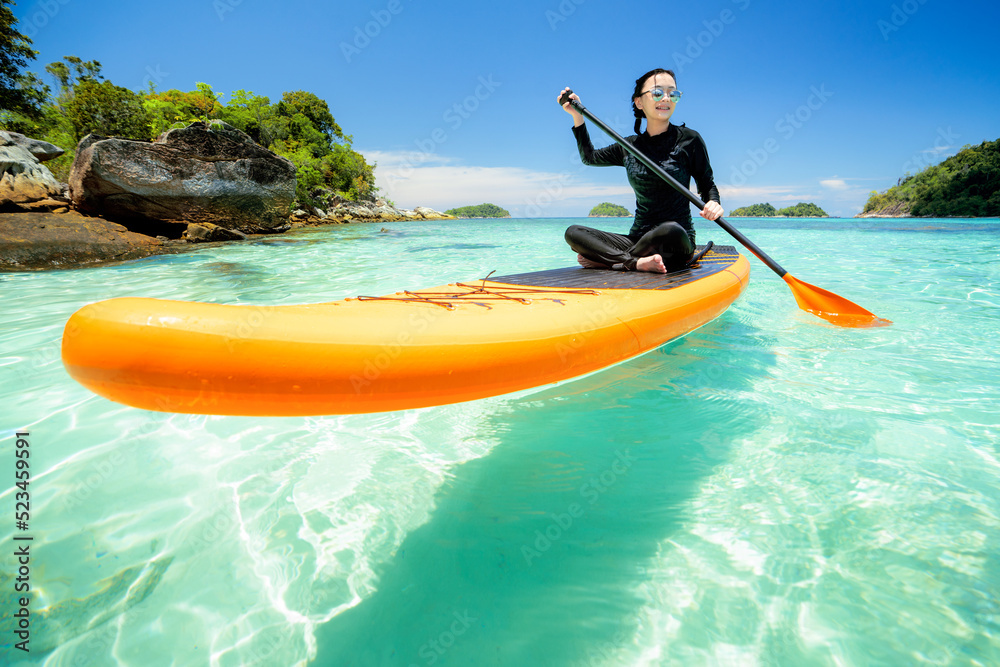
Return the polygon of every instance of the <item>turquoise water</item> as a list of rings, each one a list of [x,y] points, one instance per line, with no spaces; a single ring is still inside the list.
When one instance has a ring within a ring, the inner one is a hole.
[[[569,264],[561,230],[577,219],[355,224],[93,269],[0,275],[0,473],[13,478],[15,430],[31,431],[32,653],[11,649],[13,558],[1,558],[0,660],[29,665],[980,665],[1000,663],[1000,221],[733,220],[797,278],[834,291],[895,322],[891,328],[838,329],[797,309],[786,285],[754,259],[751,287],[724,315],[692,334],[604,372],[537,391],[444,407],[372,415],[266,419],[159,414],[121,406],[91,394],[69,378],[58,359],[62,326],[85,303],[125,295],[262,305],[319,302]],[[3,553],[12,552],[14,489],[4,487]],[[699,221],[699,242],[731,243],[722,230]],[[597,226],[623,231],[628,221],[602,220]]]

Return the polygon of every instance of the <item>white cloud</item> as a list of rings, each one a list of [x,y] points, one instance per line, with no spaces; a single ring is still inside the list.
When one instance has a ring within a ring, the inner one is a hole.
[[[456,161],[452,158],[432,153],[417,151],[397,151],[393,152],[379,151],[362,151],[368,162],[377,162],[380,169],[388,169],[426,165],[442,165]]]
[[[827,189],[823,190],[801,185],[784,185],[757,187],[738,187],[720,186],[720,193],[727,211],[752,204],[768,202],[778,209],[801,202],[811,202],[818,205],[832,216],[851,216],[860,211],[868,192],[860,188],[851,186],[849,182],[862,179],[845,179],[833,178],[820,181]]]
[[[634,208],[634,193],[625,180],[611,185],[587,181],[588,168],[582,165],[570,167],[561,172],[533,170],[515,167],[487,167],[466,165],[456,158],[417,151],[360,151],[369,160],[377,163],[376,177],[383,194],[401,207],[427,206],[441,211],[461,206],[490,202],[509,210],[514,217],[583,217],[595,205],[606,200]],[[859,211],[868,193],[851,183],[865,179],[835,178],[819,180],[822,190],[799,185],[741,186],[718,185],[727,212],[738,206],[767,202],[779,208],[805,201],[817,203],[833,215],[851,215]]]
[[[440,210],[486,202],[494,203],[509,210],[514,217],[538,217],[586,214],[586,210],[601,201],[612,199],[634,201],[632,189],[627,184],[607,185],[584,182],[579,174],[569,171],[560,173],[537,171],[513,167],[489,167],[467,166],[452,158],[414,151],[387,152],[381,151],[360,151],[370,161],[377,162],[376,183],[385,195],[399,206],[406,208],[426,206]]]

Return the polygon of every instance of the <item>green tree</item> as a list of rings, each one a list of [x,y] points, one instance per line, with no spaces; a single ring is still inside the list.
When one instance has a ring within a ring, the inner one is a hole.
[[[66,106],[73,99],[77,85],[84,82],[97,82],[103,79],[101,72],[102,66],[100,62],[95,60],[85,61],[76,56],[65,56],[62,61],[53,62],[46,66],[45,70],[54,78],[59,87],[59,93],[53,102],[61,111],[65,112]]]
[[[630,215],[628,209],[622,206],[608,202],[604,202],[594,207],[589,213],[589,217],[627,217]]]
[[[179,107],[175,101],[158,94],[154,94],[143,97],[143,106],[146,112],[150,138],[155,137],[173,127],[180,127],[187,124],[183,121],[190,119]]]
[[[75,140],[79,141],[82,137],[90,133],[136,139],[149,139],[149,120],[140,95],[128,89],[116,86],[108,81],[98,82],[91,80],[84,80],[75,86],[73,99],[67,105],[67,116],[72,126]]]
[[[149,91],[142,96],[143,105],[148,118],[150,138],[155,138],[168,129],[186,126],[193,122],[199,121],[206,122],[211,119],[222,117],[224,108],[219,102],[220,94],[216,93],[209,84],[198,82],[195,90],[186,93],[176,89],[171,89],[163,92]]]
[[[332,115],[326,102],[314,94],[303,91],[284,92],[281,102],[266,108],[266,98],[254,98],[251,93],[235,97],[221,114],[224,119],[228,114],[252,127],[255,117],[261,138],[267,141],[266,147],[278,154],[289,158],[297,167],[297,198],[304,203],[314,203],[311,193],[318,188],[331,189],[352,200],[373,200],[378,190],[375,184],[374,165],[369,165],[362,155],[352,149],[352,136],[344,134]]]
[[[233,126],[249,135],[254,141],[265,148],[269,148],[274,140],[274,121],[275,111],[271,105],[268,97],[255,95],[252,91],[246,91],[241,89],[233,92],[230,97],[230,101],[220,109],[218,117]]]
[[[38,53],[31,48],[32,41],[17,30],[17,20],[9,6],[14,4],[12,0],[0,0],[0,112],[20,114],[29,118],[39,118],[42,113],[40,101],[21,70],[26,67],[29,60],[34,60]]]
[[[293,119],[300,114],[307,122],[297,121],[297,127],[309,134],[310,138],[317,143],[322,142],[310,130],[314,130],[326,137],[328,146],[338,139],[342,140],[346,139],[341,128],[334,119],[326,102],[314,94],[303,91],[284,92],[282,98],[278,105],[277,114],[281,116]]]
[[[222,93],[215,93],[209,84],[201,82],[196,82],[196,91],[190,92],[190,100],[195,109],[198,114],[199,120],[206,121],[214,117],[221,109],[221,105],[218,100],[222,97]]]
[[[344,192],[346,197],[353,200],[373,200],[379,190],[375,185],[374,164],[369,165],[363,155],[353,150],[349,144],[334,144],[332,151],[322,159],[327,175],[327,182],[334,186],[336,190]]]
[[[33,136],[41,134],[52,124],[46,115],[46,102],[50,95],[50,88],[45,84],[32,72],[23,72],[17,79],[17,86],[21,94],[30,102],[31,110],[12,110],[5,107],[0,109],[0,128]]]

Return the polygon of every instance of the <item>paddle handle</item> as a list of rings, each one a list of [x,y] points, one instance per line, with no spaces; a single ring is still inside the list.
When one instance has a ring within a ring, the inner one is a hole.
[[[596,125],[654,173],[666,181],[700,210],[704,209],[706,203],[634,146],[623,138],[612,128],[596,117],[577,100],[568,99],[573,90],[568,90],[560,99],[560,104],[570,103],[575,110]],[[775,261],[723,218],[720,217],[714,221],[779,276],[784,277],[787,272]]]

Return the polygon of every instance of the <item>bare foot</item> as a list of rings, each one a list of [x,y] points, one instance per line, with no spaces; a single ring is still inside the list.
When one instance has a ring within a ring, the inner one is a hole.
[[[578,254],[577,259],[578,263],[584,268],[597,269],[609,269],[610,267],[602,263],[591,260],[583,256]]]
[[[637,261],[636,268],[637,271],[641,271],[664,274],[667,273],[665,266],[660,255],[658,253],[651,256],[642,258]]]

